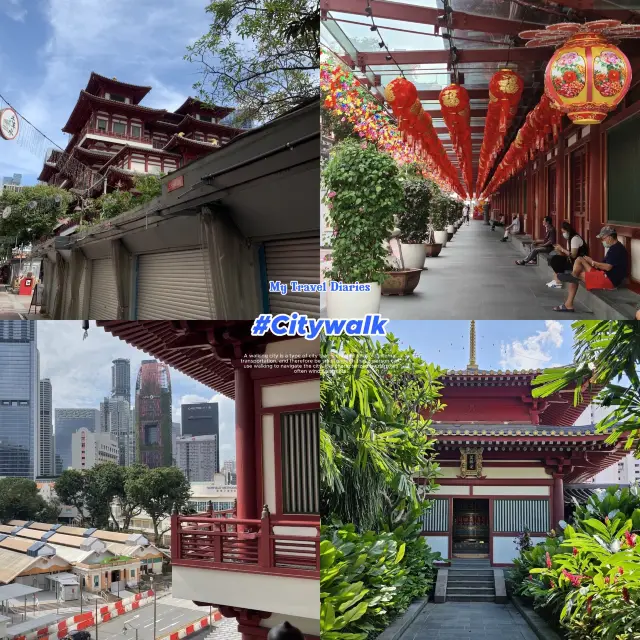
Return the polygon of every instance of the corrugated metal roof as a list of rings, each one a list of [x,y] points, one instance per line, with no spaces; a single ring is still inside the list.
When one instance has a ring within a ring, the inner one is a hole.
[[[46,523],[43,523],[35,522],[31,524],[29,528],[44,531],[49,531],[54,525]]]
[[[59,533],[72,535],[73,536],[83,536],[87,529],[85,528],[77,527],[66,525],[64,525],[57,530]]]
[[[126,543],[130,541],[131,534],[116,532],[101,530],[97,530],[93,532],[92,537],[112,542],[122,543]]]
[[[19,553],[8,549],[0,548],[0,582],[6,584],[11,582],[22,573],[38,562],[39,558],[35,557],[30,557],[23,553]]]
[[[85,562],[89,558],[97,552],[90,550],[84,550],[56,544],[50,544],[55,550],[57,555],[67,562],[73,564]]]

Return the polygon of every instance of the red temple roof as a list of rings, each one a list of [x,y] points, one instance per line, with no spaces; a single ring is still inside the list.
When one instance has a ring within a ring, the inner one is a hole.
[[[129,104],[113,101],[109,99],[96,97],[83,89],[80,93],[79,98],[69,118],[62,131],[66,133],[79,133],[85,125],[93,110],[95,110],[100,107],[106,107],[111,111],[116,110],[121,113],[134,114],[144,120],[156,120],[161,119],[166,116],[167,111],[163,109],[155,109],[139,105]]]
[[[163,148],[164,151],[168,151],[173,148],[180,147],[186,147],[196,151],[199,153],[206,154],[220,149],[221,145],[192,139],[184,136],[173,135]]]
[[[127,97],[130,97],[135,100],[136,105],[148,94],[152,87],[148,86],[135,85],[119,81],[115,78],[111,78],[92,72],[86,88],[87,92],[94,95],[98,94],[101,88],[110,93],[126,93]]]
[[[220,135],[227,135],[231,137],[238,135],[244,132],[245,130],[224,125],[217,123],[213,123],[196,119],[196,118],[190,115],[186,115],[178,125],[179,131],[184,132],[191,131],[199,129],[214,132]]]
[[[188,97],[185,101],[179,108],[175,110],[176,114],[186,115],[193,111],[205,111],[211,114],[213,117],[222,118],[235,111],[235,108],[223,107],[215,105],[210,105],[192,97]]]

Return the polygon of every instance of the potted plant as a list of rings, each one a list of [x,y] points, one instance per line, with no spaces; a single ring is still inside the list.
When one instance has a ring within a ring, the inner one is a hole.
[[[399,239],[395,238],[400,248],[399,257],[394,256],[390,243],[388,244],[387,269],[385,273],[385,279],[382,283],[382,295],[397,295],[402,296],[412,294],[419,283],[423,268],[408,268],[403,258],[405,244],[400,243]]]
[[[452,239],[455,232],[455,224],[457,216],[457,211],[456,202],[450,199],[448,199],[446,210],[447,228],[446,226],[447,236],[447,240],[449,241]]]
[[[373,144],[351,140],[346,140],[334,147],[323,171],[323,182],[326,192],[324,199],[327,206],[329,222],[335,230],[331,244],[332,264],[325,274],[330,280],[327,295],[327,316],[335,318],[361,317],[369,313],[378,313],[380,304],[381,284],[385,280],[386,260],[386,249],[383,242],[390,236],[394,226],[394,214],[403,209],[404,195],[397,165],[391,156],[379,151]]]
[[[400,231],[399,236],[404,264],[404,267],[412,269],[423,268],[426,255],[425,240],[427,239],[429,223],[429,205],[431,197],[431,193],[428,182],[422,178],[408,177],[403,181],[404,195],[404,207],[397,217],[397,224]]]
[[[435,242],[435,233],[432,226],[430,224],[429,230],[425,244],[426,257],[437,257],[440,253],[443,247],[442,243]]]
[[[447,198],[442,194],[435,184],[430,211],[430,226],[433,233],[434,242],[441,245],[442,249],[447,245],[448,235],[446,230],[447,226]]]

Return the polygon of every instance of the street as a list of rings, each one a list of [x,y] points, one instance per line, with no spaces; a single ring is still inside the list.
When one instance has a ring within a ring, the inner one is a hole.
[[[113,638],[128,638],[135,640],[136,636],[135,628],[138,629],[138,640],[153,640],[153,603],[129,613],[119,616],[112,621],[99,625],[97,637],[105,640]],[[198,609],[180,607],[173,605],[162,604],[159,600],[157,604],[156,629],[156,637],[160,638],[191,623],[203,617],[208,614]],[[95,627],[89,629],[93,639],[95,637]],[[130,630],[123,633],[123,628],[126,623]]]
[[[8,293],[4,290],[4,286],[0,286],[0,319],[21,319],[20,314],[26,314],[29,308],[31,297],[29,296],[19,296]]]

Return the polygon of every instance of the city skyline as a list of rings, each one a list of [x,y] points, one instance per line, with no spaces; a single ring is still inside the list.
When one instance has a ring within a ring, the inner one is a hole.
[[[148,355],[111,336],[91,322],[88,338],[84,341],[80,321],[39,321],[38,326],[38,347],[40,354],[40,379],[50,378],[53,390],[53,414],[56,408],[100,409],[100,404],[111,394],[113,381],[112,368],[114,359],[130,359],[130,388],[135,389],[135,380],[143,360],[149,360]],[[220,461],[235,458],[234,423],[234,402],[170,367],[172,387],[172,422],[181,422],[181,405],[186,404],[214,402],[218,404],[220,447]]]

